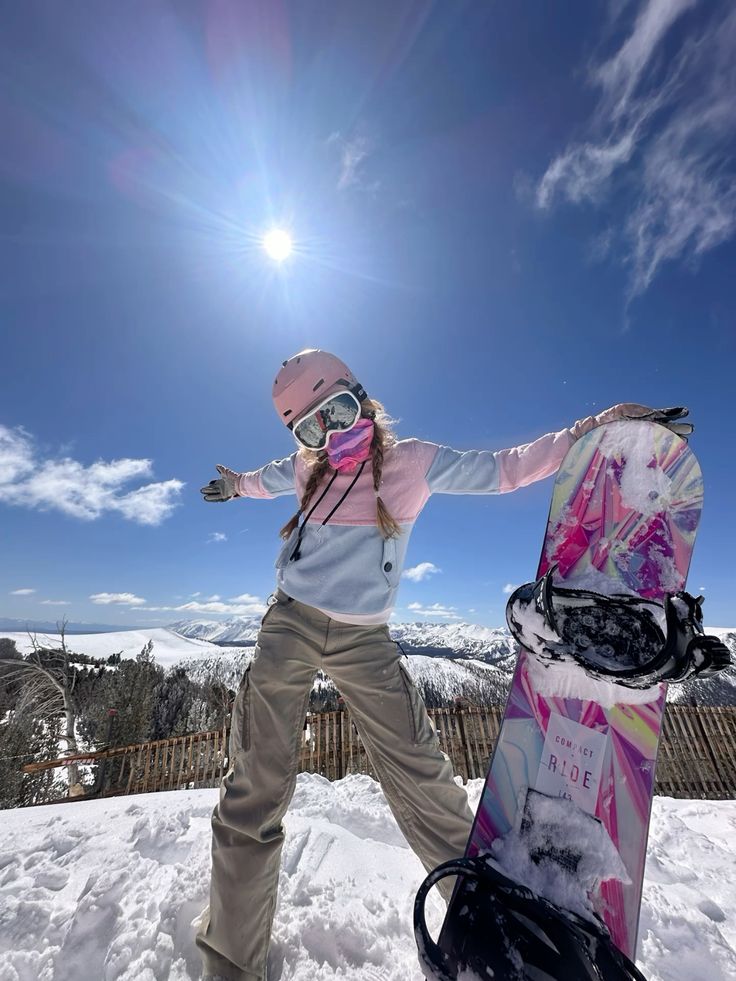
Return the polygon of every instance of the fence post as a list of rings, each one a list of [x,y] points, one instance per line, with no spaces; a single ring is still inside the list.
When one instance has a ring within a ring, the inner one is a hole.
[[[656,791],[679,797],[736,798],[736,707],[669,706],[663,722]],[[89,762],[98,764],[94,790],[88,796],[102,796],[106,793],[143,793],[192,783],[195,787],[214,786],[224,775],[227,750],[227,728],[133,745],[112,747],[117,710],[109,709],[108,747],[90,754]],[[502,726],[503,707],[469,708],[460,697],[452,707],[428,710],[435,727],[441,719],[442,733],[437,743],[451,759],[454,771],[465,781],[483,775],[487,750],[493,750]],[[339,780],[351,771],[375,775],[368,755],[349,714],[341,703],[337,712],[309,714],[310,745],[302,753],[302,767]],[[22,771],[35,774],[69,764],[66,758],[25,764]],[[87,759],[83,753],[74,759]]]
[[[94,796],[104,795],[105,786],[104,785],[107,763],[107,758],[103,757],[99,764],[97,778],[92,792]],[[117,711],[114,707],[108,710],[108,728],[106,742],[106,748],[109,749],[113,746],[112,739],[113,728],[117,715]]]
[[[458,696],[455,700],[455,711],[461,743],[465,769],[464,780],[466,784],[470,778],[471,769],[467,736],[464,723],[464,709],[462,697]]]
[[[700,707],[693,706],[692,713],[694,719],[694,723],[702,740],[705,751],[713,766],[714,770],[714,775],[720,786],[717,791],[720,798],[728,793],[728,775],[724,771],[721,765],[720,759],[714,751],[712,742],[706,730],[701,714]]]
[[[342,779],[345,775],[346,770],[343,752],[343,728],[345,716],[344,709],[344,701],[341,697],[338,701],[338,711],[336,717],[337,728],[336,737],[337,748],[336,753],[337,758],[336,763],[336,779]]]

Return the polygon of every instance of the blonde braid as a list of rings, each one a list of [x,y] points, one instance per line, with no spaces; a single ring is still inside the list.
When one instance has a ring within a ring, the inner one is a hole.
[[[384,450],[395,442],[393,435],[390,431],[379,423],[374,421],[374,436],[371,447],[373,464],[373,483],[376,496],[377,522],[379,528],[384,539],[399,537],[400,533],[400,527],[388,510],[381,498],[379,492],[382,479],[382,472],[384,460]],[[375,420],[377,414],[385,415],[383,408],[379,403],[374,403],[367,412],[365,408],[363,414]],[[372,407],[377,406],[378,412]]]

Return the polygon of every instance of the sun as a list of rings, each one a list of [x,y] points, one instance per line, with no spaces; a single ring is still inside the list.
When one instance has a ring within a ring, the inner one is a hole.
[[[263,236],[262,243],[263,247],[268,256],[273,260],[277,262],[283,262],[292,252],[293,246],[291,237],[288,232],[281,229],[272,229]]]

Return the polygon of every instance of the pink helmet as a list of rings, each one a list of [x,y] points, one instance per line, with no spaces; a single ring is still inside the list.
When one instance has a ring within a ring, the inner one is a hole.
[[[334,392],[349,390],[361,401],[367,398],[367,394],[348,367],[339,359],[330,353],[316,349],[305,349],[284,362],[273,384],[272,397],[279,418],[290,428],[312,406]]]

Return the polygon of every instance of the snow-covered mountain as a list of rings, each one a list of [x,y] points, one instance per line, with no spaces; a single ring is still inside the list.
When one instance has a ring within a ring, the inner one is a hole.
[[[74,634],[65,636],[66,647],[71,651],[97,658],[106,658],[118,651],[123,658],[135,658],[149,641],[153,641],[153,656],[155,661],[165,667],[183,660],[205,658],[209,655],[220,656],[223,649],[207,642],[189,638],[165,628],[158,627],[89,634]],[[33,650],[33,636],[40,646],[57,647],[61,642],[61,636],[54,631],[45,633],[40,631],[31,636],[26,632],[0,632],[0,637],[6,637],[14,641],[18,651],[25,654]]]
[[[488,663],[482,660],[469,658],[448,658],[411,654],[407,660],[407,666],[422,695],[431,707],[452,703],[456,697],[464,697],[474,704],[495,704],[505,700],[513,665]],[[222,648],[219,653],[212,653],[199,657],[187,657],[174,665],[185,669],[191,679],[202,682],[216,678],[230,689],[237,689],[245,669],[253,656],[253,648]],[[314,692],[322,697],[323,702],[334,707],[338,693],[333,681],[322,672],[318,672],[313,685]]]
[[[409,669],[423,696],[430,705],[449,704],[459,695],[479,704],[504,701],[514,666],[516,646],[507,629],[468,624],[441,624],[426,622],[390,624],[391,634],[408,656]],[[219,655],[209,652],[195,663],[191,656],[181,663],[191,676],[203,681],[214,673],[229,687],[236,687],[251,657],[260,626],[260,617],[234,617],[220,623],[204,620],[180,621],[170,625],[168,629],[185,637],[225,647]],[[315,682],[315,688],[328,698],[337,695],[335,687],[329,678],[320,673]]]
[[[436,705],[435,698],[451,700],[459,694],[473,701],[503,700],[512,675],[518,648],[506,627],[493,628],[465,623],[410,622],[390,624],[391,635],[409,656],[409,667],[424,696]],[[235,617],[220,623],[202,620],[183,621],[170,625],[169,629],[188,638],[195,638],[216,645],[237,645],[246,649],[237,653],[224,651],[214,662],[210,652],[196,669],[191,660],[187,659],[187,671],[196,671],[203,680],[217,662],[227,684],[240,676],[251,655],[247,649],[255,644],[260,624],[260,617]],[[677,702],[694,699],[701,704],[733,704],[736,700],[736,670],[732,669],[713,679],[670,686],[668,700]],[[718,635],[729,648],[736,663],[736,628],[713,628],[705,631]],[[330,680],[319,679],[329,690]]]
[[[251,646],[255,644],[261,621],[261,616],[236,616],[223,621],[216,621],[191,619],[178,621],[168,625],[168,629],[185,637],[222,645]]]
[[[449,704],[459,695],[478,705],[504,701],[515,663],[517,648],[508,630],[464,623],[448,624],[415,622],[390,624],[391,634],[408,656],[408,666],[423,695],[430,705]],[[183,667],[192,678],[201,681],[216,677],[230,688],[237,688],[243,672],[252,655],[261,620],[257,617],[235,617],[223,622],[202,620],[180,621],[165,628],[145,628],[104,633],[67,636],[67,644],[73,650],[99,658],[120,651],[123,657],[135,657],[149,640],[153,640],[153,658],[162,665]],[[736,704],[736,670],[732,670],[712,679],[669,688],[669,697],[673,702],[693,699],[702,704]],[[718,635],[730,649],[736,662],[736,628],[717,628],[706,631]],[[27,632],[0,633],[14,640],[19,651],[26,653],[33,648]],[[314,686],[328,699],[336,697],[335,687],[327,677],[319,675]],[[39,642],[51,645],[59,642],[58,633],[38,634]]]
[[[391,634],[406,650],[431,656],[455,657],[471,657],[493,663],[515,654],[516,646],[507,628],[492,628],[466,623],[435,623],[418,621],[414,622],[390,624]],[[220,622],[204,620],[182,620],[169,625],[168,629],[186,637],[223,645],[249,646],[256,643],[261,617],[239,616]]]

